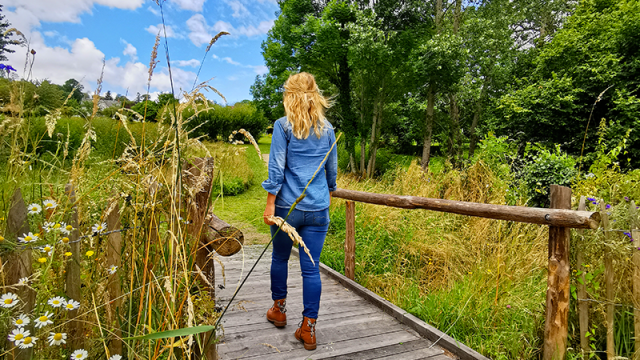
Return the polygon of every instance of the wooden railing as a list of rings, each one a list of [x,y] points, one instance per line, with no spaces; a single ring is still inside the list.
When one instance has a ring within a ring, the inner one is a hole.
[[[355,201],[360,202],[409,209],[423,209],[493,219],[545,225],[549,225],[548,255],[548,283],[546,303],[546,317],[544,335],[544,360],[553,359],[564,359],[567,345],[569,301],[570,297],[570,272],[569,251],[570,229],[598,229],[601,218],[600,213],[594,212],[571,210],[571,188],[552,185],[550,191],[551,209],[487,204],[427,198],[412,196],[402,196],[341,189],[333,191],[333,197],[346,199],[345,275],[353,280],[355,267]]]

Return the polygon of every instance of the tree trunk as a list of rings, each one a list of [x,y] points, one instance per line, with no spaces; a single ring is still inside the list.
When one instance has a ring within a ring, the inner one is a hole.
[[[423,151],[422,156],[421,166],[423,171],[427,170],[430,160],[430,153],[431,149],[432,135],[434,116],[434,97],[433,84],[429,88],[427,96],[428,100],[426,116],[426,121],[424,133]]]
[[[361,142],[360,145],[361,149],[360,164],[360,170],[362,177],[366,177],[366,151],[365,132],[364,134],[365,127],[364,125],[365,111],[364,84],[361,87],[361,95],[360,114],[361,112],[360,127],[361,131],[360,138]]]
[[[478,124],[481,115],[482,109],[482,104],[486,95],[488,83],[491,80],[486,80],[481,90],[479,98],[476,103],[474,114],[472,122],[470,129],[470,141],[468,159],[472,158],[474,154],[478,139],[478,137],[476,134],[476,128]]]
[[[381,117],[380,104],[379,99],[376,99],[374,106],[372,123],[370,144],[369,155],[369,160],[366,175],[368,177],[372,177],[374,172],[375,160],[377,152],[378,143],[380,128],[379,130],[379,125],[381,121]]]
[[[456,167],[460,165],[461,153],[461,138],[460,134],[459,113],[459,107],[458,109],[456,94],[454,93],[449,95],[450,101],[450,117],[451,121],[450,134],[450,151],[449,155],[453,166]]]
[[[347,54],[339,61],[338,78],[338,83],[336,84],[339,92],[338,103],[339,103],[342,115],[342,129],[345,135],[345,147],[350,156],[351,168],[351,172],[356,173],[355,165],[353,160],[355,156],[355,143],[357,132],[356,120],[352,108],[351,86],[350,79],[350,68],[348,63]],[[348,35],[343,36],[344,42],[348,41]]]

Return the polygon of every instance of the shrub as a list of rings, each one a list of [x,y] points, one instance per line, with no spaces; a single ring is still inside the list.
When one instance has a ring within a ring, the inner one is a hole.
[[[232,106],[222,106],[215,103],[210,110],[199,113],[188,125],[194,132],[196,136],[201,136],[205,135],[215,141],[219,136],[225,141],[234,130],[244,129],[250,132],[255,138],[259,138],[266,130],[269,124],[262,114],[253,104],[247,103],[238,103]],[[182,117],[186,119],[196,112],[192,109],[187,109]]]
[[[554,184],[564,186],[570,186],[577,173],[575,159],[560,150],[558,145],[553,152],[543,148],[535,149],[539,152],[532,157],[530,162],[524,166],[521,174],[521,178],[527,186],[530,199],[530,203],[534,206],[548,207],[550,205],[549,198],[549,187]]]

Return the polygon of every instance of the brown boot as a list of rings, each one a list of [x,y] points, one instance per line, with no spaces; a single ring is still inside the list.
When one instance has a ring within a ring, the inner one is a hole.
[[[304,348],[307,350],[316,350],[316,334],[315,336],[316,319],[312,319],[305,316],[300,326],[295,333],[295,338],[304,343]]]
[[[283,327],[287,325],[286,318],[286,309],[285,307],[286,303],[286,299],[282,299],[280,300],[275,300],[273,307],[268,310],[267,315],[267,320],[272,323],[277,327]]]

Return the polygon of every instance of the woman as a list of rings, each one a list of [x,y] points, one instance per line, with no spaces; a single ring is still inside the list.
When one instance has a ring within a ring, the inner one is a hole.
[[[330,150],[335,142],[335,133],[330,123],[325,119],[324,112],[331,105],[320,91],[313,76],[305,72],[291,75],[284,85],[285,91],[283,100],[286,116],[276,121],[274,125],[269,163],[269,177],[261,184],[268,193],[264,217],[265,224],[271,225],[272,237],[278,228],[267,217],[273,215],[285,218],[290,208],[309,183],[305,196],[287,218],[287,222],[295,228],[309,249],[315,263],[315,266],[307,256],[300,256],[300,263],[303,280],[303,321],[295,333],[295,337],[304,344],[305,349],[313,351],[316,347],[315,325],[318,313],[321,293],[321,283],[319,271],[319,258],[322,250],[329,224],[329,208],[332,193],[336,188],[337,162],[337,151],[335,146]],[[292,242],[285,232],[279,231],[273,240],[273,248],[271,270],[271,289],[274,305],[267,313],[267,319],[277,327],[284,327],[286,323],[286,308],[288,262],[292,246]],[[320,171],[313,175],[322,164]]]

